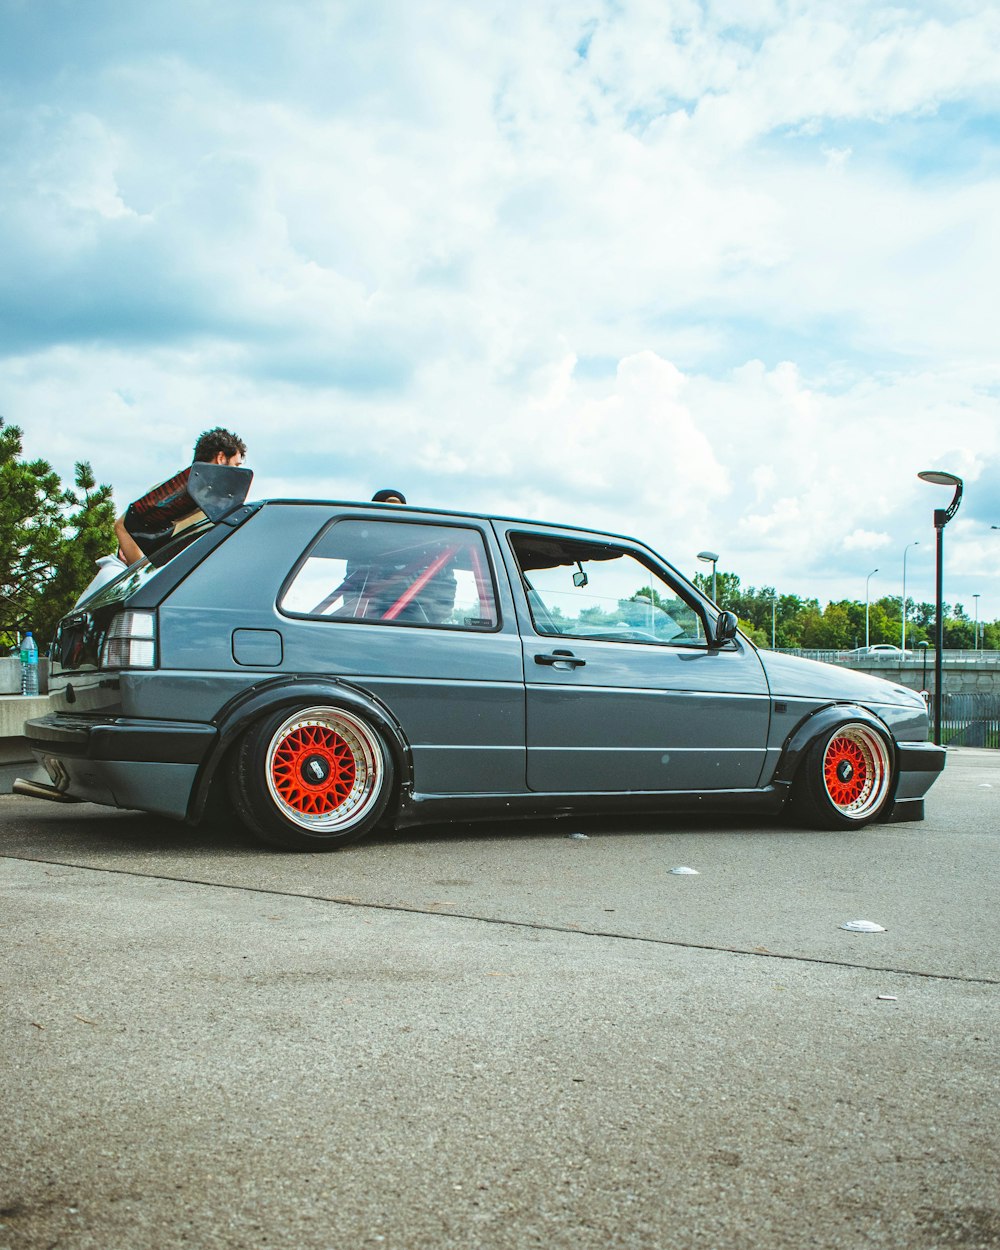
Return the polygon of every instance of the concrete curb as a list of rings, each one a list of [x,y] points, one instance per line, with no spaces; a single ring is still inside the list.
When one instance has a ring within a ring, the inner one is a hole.
[[[8,695],[0,697],[0,764],[14,763],[33,760],[24,735],[24,722],[28,719],[44,715],[51,711],[53,706],[49,695],[29,696]]]

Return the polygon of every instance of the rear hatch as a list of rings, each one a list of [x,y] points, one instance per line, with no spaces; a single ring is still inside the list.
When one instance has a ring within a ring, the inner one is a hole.
[[[149,670],[158,667],[158,608],[175,587],[261,505],[255,504],[241,507],[218,524],[206,519],[187,529],[175,539],[81,600],[59,623],[51,647],[49,685],[55,711],[114,713],[117,709],[120,676],[123,670]]]

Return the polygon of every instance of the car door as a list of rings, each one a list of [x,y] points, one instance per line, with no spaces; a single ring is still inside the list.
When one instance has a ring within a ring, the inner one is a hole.
[[[709,643],[716,615],[692,587],[640,545],[626,540],[497,522],[498,535],[511,578],[521,630],[526,690],[527,786],[537,792],[712,791],[755,788],[764,766],[770,706],[766,677],[755,649],[739,638],[720,647]]]
[[[285,670],[332,674],[376,696],[397,719],[411,749],[415,791],[434,794],[520,793],[524,786],[524,695],[521,651],[507,577],[495,577],[491,528],[481,520],[407,510],[374,512],[344,508],[316,533],[279,593],[277,608],[282,624]]]

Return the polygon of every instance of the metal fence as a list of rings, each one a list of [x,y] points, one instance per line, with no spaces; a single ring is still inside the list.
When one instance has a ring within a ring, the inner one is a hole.
[[[1000,694],[980,692],[944,694],[942,704],[942,745],[1000,748]]]
[[[869,652],[861,655],[857,651],[808,649],[800,648],[778,648],[782,653],[825,662],[870,667],[896,667],[901,665],[907,668],[920,667],[925,663],[930,671],[934,666],[934,650],[929,648],[926,660],[920,651],[908,651],[905,655],[899,652]],[[958,664],[979,665],[985,667],[1000,667],[1000,651],[990,650],[972,650],[946,649],[942,651],[942,661],[948,665]]]

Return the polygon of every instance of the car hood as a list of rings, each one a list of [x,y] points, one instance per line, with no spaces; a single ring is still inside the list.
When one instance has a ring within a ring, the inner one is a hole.
[[[895,683],[841,666],[768,651],[759,651],[759,656],[767,677],[772,697],[800,697],[838,701],[846,700],[924,708],[923,700],[919,693]]]

